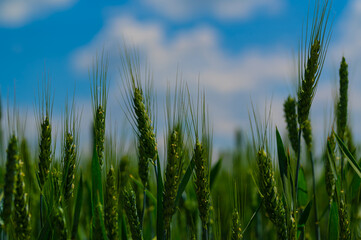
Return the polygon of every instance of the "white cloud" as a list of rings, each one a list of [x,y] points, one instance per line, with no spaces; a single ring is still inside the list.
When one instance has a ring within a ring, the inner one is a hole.
[[[72,5],[76,0],[2,0],[0,3],[0,26],[9,27],[17,27],[22,26],[29,22],[33,20],[47,15],[57,10],[66,8]]]
[[[112,67],[120,67],[119,49],[125,39],[140,48],[141,53],[146,55],[151,68],[154,74],[154,84],[158,92],[165,92],[167,80],[174,80],[178,67],[181,71],[184,78],[192,90],[196,88],[198,76],[200,76],[201,84],[206,87],[206,90],[212,93],[209,99],[210,112],[214,113],[212,118],[215,136],[233,139],[233,129],[238,128],[241,123],[248,123],[248,117],[235,112],[242,110],[242,114],[247,112],[250,96],[265,99],[264,92],[275,91],[275,86],[282,85],[287,85],[285,80],[292,76],[293,64],[290,57],[282,47],[275,47],[270,50],[264,51],[256,49],[250,49],[244,52],[232,53],[227,53],[222,49],[217,31],[208,26],[198,26],[192,29],[178,32],[172,38],[168,37],[164,27],[158,23],[145,23],[137,21],[130,17],[112,17],[104,27],[89,44],[75,51],[71,59],[71,64],[78,73],[87,73],[96,53],[103,49],[110,54],[110,60]],[[119,94],[119,89],[112,89],[109,94]],[[118,80],[118,74],[111,80]],[[278,109],[277,114],[281,116]],[[158,112],[162,116],[163,112]]]
[[[234,19],[246,19],[252,16],[256,13],[262,11],[268,14],[273,14],[279,12],[282,8],[284,4],[283,0],[208,0],[209,1],[201,0],[143,0],[150,7],[156,10],[168,18],[178,21],[182,21],[202,16],[213,16],[219,19],[231,20]]]
[[[119,53],[118,49],[122,44],[123,40],[127,39],[135,45],[140,47],[141,51],[146,55],[149,60],[151,67],[157,75],[156,84],[160,87],[165,86],[166,79],[173,79],[178,65],[183,73],[183,77],[188,80],[193,80],[196,84],[197,76],[200,75],[203,83],[208,88],[218,92],[229,93],[241,91],[250,91],[255,90],[261,86],[265,86],[283,82],[290,74],[291,62],[287,54],[281,49],[277,49],[264,53],[256,49],[236,54],[232,56],[226,54],[222,49],[219,43],[217,32],[213,29],[207,26],[200,26],[191,30],[180,32],[172,39],[167,39],[165,31],[161,24],[153,23],[140,23],[129,17],[118,17],[110,20],[101,32],[94,38],[90,44],[78,50],[73,57],[73,64],[79,71],[87,71],[91,64],[95,52],[103,48],[111,54],[111,58],[119,60]]]

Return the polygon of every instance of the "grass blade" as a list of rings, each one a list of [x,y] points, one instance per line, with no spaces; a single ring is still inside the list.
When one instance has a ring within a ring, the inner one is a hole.
[[[262,206],[263,202],[263,199],[262,199],[258,207],[254,213],[253,214],[251,218],[244,229],[243,229],[242,234],[244,237],[245,232],[249,229],[249,227],[253,221],[259,211]]]
[[[361,177],[361,169],[360,167],[350,152],[347,147],[336,133],[334,132],[337,142],[339,145],[343,153],[346,155],[347,159],[351,166],[359,177]]]
[[[333,240],[338,240],[339,234],[339,220],[338,211],[338,207],[336,202],[332,202],[331,206],[330,207],[329,226],[328,233],[328,239]]]
[[[139,188],[143,189],[144,187],[144,186],[141,181],[140,181],[135,178],[134,177],[134,176],[130,174],[129,177]],[[153,194],[147,189],[145,191],[146,194],[155,205],[157,202],[157,200]]]
[[[77,196],[75,206],[73,221],[72,234],[72,239],[76,239],[77,234],[78,230],[78,226],[79,222],[81,209],[83,200],[83,178],[81,173],[80,178],[78,188]]]
[[[298,179],[299,183],[298,186],[298,190],[297,199],[299,206],[304,207],[307,205],[308,201],[307,183],[306,180],[303,168],[301,166],[299,173]]]
[[[191,160],[189,164],[185,174],[184,175],[179,186],[177,194],[175,201],[175,207],[177,207],[179,203],[181,197],[190,179],[193,172],[193,171],[195,164],[193,160]]]
[[[285,151],[283,142],[278,130],[277,126],[276,128],[277,147],[278,157],[279,167],[281,175],[283,186],[285,185],[285,178],[287,178],[288,174],[288,164],[287,157]]]
[[[307,221],[312,207],[313,202],[311,199],[307,205],[305,209],[302,213],[299,220],[298,224],[298,228],[303,227],[305,226],[303,225],[305,225]]]
[[[224,159],[220,158],[214,166],[212,167],[210,175],[210,189],[212,189],[212,187],[218,174],[220,170],[222,165],[222,160]]]
[[[164,227],[163,210],[163,192],[164,188],[162,179],[162,175],[160,165],[159,158],[157,155],[156,165],[157,163],[156,167],[157,171],[156,170],[157,180],[157,232],[157,239],[164,239],[165,235]]]

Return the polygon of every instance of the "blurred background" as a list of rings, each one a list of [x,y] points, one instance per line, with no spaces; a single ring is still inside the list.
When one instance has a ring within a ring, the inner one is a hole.
[[[251,135],[248,115],[253,106],[263,119],[265,108],[272,107],[272,121],[285,136],[285,127],[283,115],[283,101],[290,93],[295,97],[297,80],[297,60],[299,45],[306,22],[309,5],[307,1],[269,0],[135,0],[128,1],[59,0],[1,0],[0,5],[0,81],[3,110],[13,105],[14,91],[21,116],[27,116],[26,136],[30,139],[37,140],[34,110],[40,81],[45,77],[50,78],[54,94],[53,120],[59,135],[66,96],[71,99],[75,88],[75,102],[82,111],[81,138],[81,149],[87,149],[90,145],[90,126],[92,118],[89,73],[95,56],[103,51],[109,56],[109,72],[110,80],[108,120],[131,133],[131,129],[121,109],[121,69],[120,54],[125,42],[130,46],[138,47],[141,58],[146,60],[152,70],[158,102],[157,132],[160,139],[164,131],[164,101],[168,82],[173,87],[178,74],[188,85],[192,92],[196,94],[199,79],[200,86],[206,90],[210,117],[213,127],[214,149],[215,153],[235,147],[236,131],[242,130],[247,137]],[[361,51],[361,1],[355,0],[346,1],[334,0],[330,18],[333,24],[333,31],[324,68],[311,111],[313,130],[317,142],[325,141],[326,133],[333,120],[334,96],[338,88],[338,68],[343,55],[349,65],[350,93],[350,119],[356,139],[360,140],[361,128],[357,121],[361,116],[361,85],[360,81]],[[164,140],[158,140],[161,146]]]

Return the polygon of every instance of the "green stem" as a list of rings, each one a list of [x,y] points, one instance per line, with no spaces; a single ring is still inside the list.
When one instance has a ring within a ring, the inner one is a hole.
[[[319,240],[320,238],[320,232],[319,225],[318,214],[316,196],[316,189],[315,176],[314,161],[312,156],[312,152],[310,151],[309,150],[310,161],[311,159],[312,173],[313,191],[314,205],[313,203],[314,208],[315,220],[316,240]]]
[[[297,203],[298,187],[298,178],[300,166],[300,160],[301,144],[301,135],[302,131],[300,126],[298,140],[298,144],[297,161],[296,171],[295,180],[295,194],[294,205],[294,209],[297,209]]]
[[[40,194],[40,225],[42,229],[43,227],[43,196],[44,195]]]
[[[208,240],[208,228],[206,228],[202,227],[202,240]]]
[[[143,198],[143,206],[140,218],[140,227],[142,231],[143,229],[143,224],[145,212],[146,206],[146,188],[144,185]]]

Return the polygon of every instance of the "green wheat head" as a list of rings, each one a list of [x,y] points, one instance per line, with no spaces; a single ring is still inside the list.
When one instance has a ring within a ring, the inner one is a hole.
[[[328,193],[330,203],[333,201],[335,193],[336,185],[336,180],[331,167],[330,161],[326,156],[325,163],[325,180],[327,195]],[[330,154],[329,158],[333,159],[334,162],[336,158],[335,155],[336,144],[335,139],[333,132],[328,138],[327,141],[330,146]]]
[[[337,105],[337,132],[338,136],[342,139],[344,139],[344,135],[346,130],[347,121],[348,113],[347,107],[348,103],[348,81],[349,83],[348,76],[348,66],[344,57],[343,56],[340,66],[339,72],[340,82],[339,97],[339,101]]]
[[[345,201],[345,195],[343,190],[341,190],[340,197],[338,205],[339,220],[340,234],[339,239],[342,240],[350,240],[351,238],[350,221],[349,219],[347,207]]]
[[[138,216],[136,204],[135,194],[130,184],[128,184],[125,188],[122,193],[124,201],[124,208],[128,221],[129,224],[132,237],[135,240],[142,240],[143,238],[142,231],[140,227],[139,217]]]
[[[122,56],[122,71],[123,69],[122,77],[124,81],[125,89],[122,93],[123,100],[126,102],[123,109],[129,120],[137,137],[138,151],[138,172],[142,182],[146,188],[148,185],[149,165],[149,161],[155,161],[157,157],[158,153],[155,133],[151,116],[151,109],[154,103],[151,88],[152,79],[149,71],[145,70],[145,88],[142,84],[142,76],[140,68],[139,58],[135,50],[131,51],[127,50],[125,46],[124,54]]]
[[[13,134],[10,139],[8,144],[7,153],[6,170],[4,184],[4,196],[3,205],[2,218],[6,226],[9,222],[12,211],[12,207],[14,188],[17,172],[19,161],[18,143],[17,140],[16,136]]]
[[[141,179],[144,186],[148,186],[149,164],[149,160],[154,161],[157,155],[157,146],[155,136],[152,125],[152,123],[149,117],[143,101],[142,90],[135,87],[134,92],[134,96],[133,100],[134,104],[134,111],[136,116],[137,122],[137,128],[139,133],[138,140],[138,150],[139,158],[138,167],[139,175]]]
[[[238,209],[234,209],[232,215],[232,232],[231,239],[234,240],[239,240],[243,238],[242,234],[241,225],[239,217],[239,214],[237,210]]]
[[[290,96],[288,96],[284,103],[284,114],[288,132],[289,140],[290,138],[291,145],[295,153],[298,151],[298,131],[297,118],[296,107],[297,103],[296,103],[295,99]]]
[[[303,124],[303,132],[302,130],[303,137],[305,141],[307,148],[308,151],[311,151],[312,149],[312,129],[311,122],[308,118]]]
[[[48,116],[46,116],[41,124],[41,128],[40,143],[39,147],[40,149],[39,158],[38,169],[38,174],[40,186],[42,188],[49,173],[50,167],[52,160],[52,156],[51,143],[52,139],[51,132],[52,131],[50,122]]]
[[[285,208],[281,199],[281,197],[278,191],[271,160],[267,154],[263,149],[260,149],[257,154],[257,163],[259,171],[259,182],[260,192],[262,193],[263,203],[266,211],[269,218],[273,223],[276,227],[277,233],[280,239],[288,239],[287,228],[287,224],[286,219]]]
[[[117,197],[117,192],[115,174],[113,167],[111,166],[107,174],[106,181],[105,197],[104,210],[104,218],[105,226],[108,238],[111,239],[117,239],[118,225],[117,221],[118,219],[118,215],[117,206],[118,202]]]
[[[194,181],[195,185],[198,204],[198,207],[203,228],[207,230],[208,220],[209,222],[210,200],[209,178],[208,161],[205,155],[205,151],[201,143],[196,139],[192,161],[193,160],[195,164],[195,176]]]
[[[53,211],[55,211],[52,221],[54,232],[54,239],[65,240],[69,239],[68,238],[68,233],[66,225],[64,212],[62,208],[59,206]]]
[[[31,229],[30,218],[31,216],[29,212],[27,200],[27,195],[25,192],[25,187],[24,174],[22,170],[23,163],[20,160],[19,165],[19,169],[17,173],[17,177],[15,186],[14,209],[14,218],[15,232],[18,240],[19,239],[30,239],[31,235]]]
[[[106,111],[107,107],[108,87],[108,57],[104,55],[103,51],[99,59],[97,55],[93,63],[91,78],[91,88],[92,104],[93,112],[94,134],[94,140],[99,162],[101,167],[102,167],[104,159],[104,153],[105,131]]]
[[[174,205],[175,199],[177,194],[182,172],[183,140],[182,133],[180,127],[176,127],[171,133],[168,139],[167,158],[167,162],[165,176],[164,190],[163,203],[164,219],[165,229],[168,229],[169,225],[170,225],[171,219],[176,209]]]
[[[306,38],[302,46],[301,43],[299,58],[299,66],[298,70],[299,74],[299,85],[297,93],[298,99],[297,109],[298,117],[298,122],[302,128],[305,121],[308,119],[309,113],[323,66],[330,38],[330,30],[328,24],[328,19],[330,11],[330,5],[328,0],[325,0],[321,7],[318,1],[316,2],[315,15],[311,27],[311,31],[306,33]]]
[[[70,199],[73,195],[74,187],[75,174],[76,162],[77,155],[75,142],[74,143],[74,138],[72,134],[68,132],[66,135],[65,140],[64,152],[63,167],[63,195],[65,200],[66,200]]]

